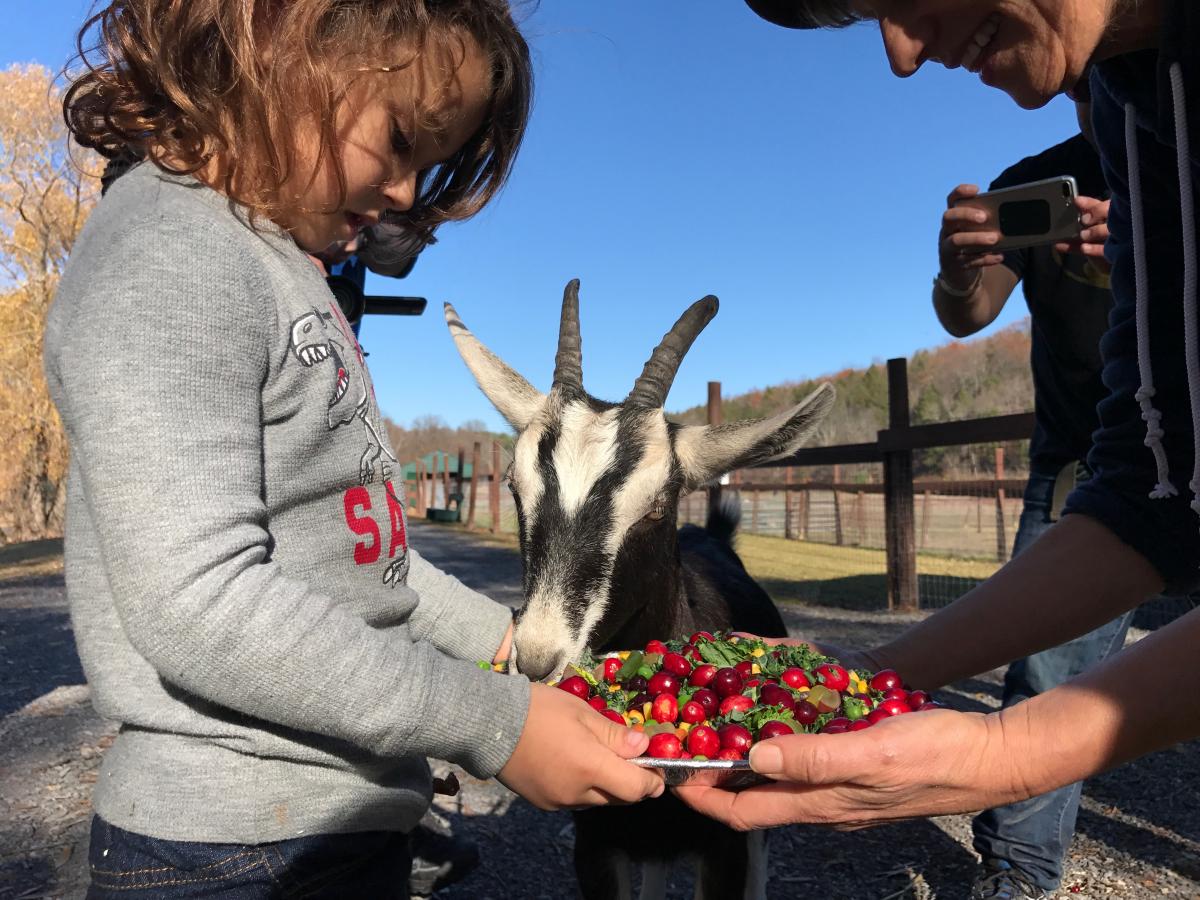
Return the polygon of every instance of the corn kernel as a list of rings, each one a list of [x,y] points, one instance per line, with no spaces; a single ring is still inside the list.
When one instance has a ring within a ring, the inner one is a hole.
[[[614,684],[608,685],[608,692],[612,693],[621,690],[621,686]]]
[[[751,670],[752,674],[761,674],[762,671],[760,666],[757,664],[752,664]]]
[[[616,655],[622,660],[627,660],[630,655],[630,651],[621,651]]]
[[[641,712],[634,710],[626,712],[625,716],[627,723],[631,725],[637,725],[643,723],[645,720]]]
[[[756,658],[762,657],[765,653],[764,649],[760,647],[752,651],[752,656]]]

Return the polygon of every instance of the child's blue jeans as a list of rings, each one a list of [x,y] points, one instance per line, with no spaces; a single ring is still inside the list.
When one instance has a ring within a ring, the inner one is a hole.
[[[398,832],[370,832],[316,835],[257,845],[193,842],[156,839],[123,830],[93,816],[89,857],[91,877],[87,900],[206,898],[225,900],[265,900],[269,898],[303,898],[307,900],[331,900],[335,898],[409,898],[408,881],[411,865],[408,836]]]

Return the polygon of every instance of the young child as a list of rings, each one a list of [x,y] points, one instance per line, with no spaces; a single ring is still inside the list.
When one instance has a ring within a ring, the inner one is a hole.
[[[67,93],[65,113],[78,142],[112,155],[127,147],[144,161],[114,183],[78,238],[49,318],[45,343],[47,375],[72,446],[65,574],[75,633],[96,709],[121,726],[96,783],[91,896],[406,897],[406,833],[431,801],[427,755],[449,760],[479,777],[495,776],[541,808],[636,800],[662,792],[661,780],[623,760],[644,750],[645,738],[614,725],[563,691],[479,670],[474,660],[506,658],[511,637],[510,612],[428,565],[406,543],[403,495],[392,480],[394,462],[362,354],[309,254],[349,238],[389,210],[409,210],[419,228],[468,217],[495,195],[510,169],[525,127],[532,89],[528,50],[503,0],[114,0],[84,28],[98,27],[100,56]]]

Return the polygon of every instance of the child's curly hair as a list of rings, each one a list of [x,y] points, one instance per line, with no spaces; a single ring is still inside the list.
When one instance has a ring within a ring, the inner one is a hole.
[[[490,63],[493,91],[481,127],[451,159],[420,175],[410,221],[425,233],[443,221],[470,217],[491,199],[507,179],[523,136],[531,106],[532,76],[528,47],[513,19],[507,0],[113,0],[85,23],[77,39],[79,55],[86,68],[64,95],[64,117],[77,142],[111,158],[132,153],[178,173],[194,173],[216,162],[223,191],[231,199],[268,218],[300,208],[284,196],[283,185],[294,177],[313,179],[322,161],[332,160],[342,195],[346,187],[336,132],[337,110],[357,72],[394,71],[412,63],[429,46],[473,37]],[[315,128],[319,142],[312,173],[297,172],[297,127]],[[95,48],[84,47],[95,28]]]

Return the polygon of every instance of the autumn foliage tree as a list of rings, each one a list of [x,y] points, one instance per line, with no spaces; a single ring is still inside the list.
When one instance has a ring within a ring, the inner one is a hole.
[[[61,115],[61,91],[49,70],[37,65],[12,65],[0,74],[0,209],[0,357],[0,519],[0,543],[46,536],[61,532],[67,451],[62,429],[43,379],[41,358],[45,317],[69,252],[99,194],[97,159],[73,153]]]

